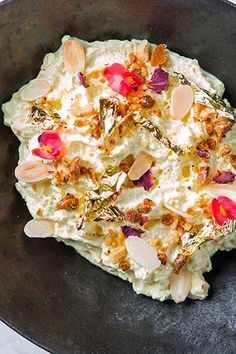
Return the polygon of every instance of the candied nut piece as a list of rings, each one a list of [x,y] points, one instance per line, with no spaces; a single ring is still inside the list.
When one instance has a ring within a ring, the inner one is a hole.
[[[198,169],[198,173],[196,182],[198,185],[202,185],[206,183],[208,179],[209,175],[210,167],[206,166],[204,166],[199,168]]]
[[[74,210],[78,208],[79,204],[79,200],[72,194],[68,193],[57,203],[56,208],[58,210],[63,209],[70,210]]]
[[[114,263],[115,264],[121,262],[124,257],[126,256],[127,252],[125,246],[126,245],[123,245],[119,247],[114,249],[115,250],[111,250],[109,254],[109,258],[110,262]]]
[[[80,177],[81,173],[80,168],[80,164],[81,160],[80,157],[76,157],[71,161],[68,176],[68,181],[74,182],[72,181],[78,181]]]
[[[211,138],[208,138],[207,141],[207,145],[210,150],[215,150],[217,145],[217,141],[216,143],[215,139]]]
[[[223,146],[220,151],[220,156],[223,157],[230,153],[231,151],[231,147],[226,145],[227,146]]]
[[[167,262],[167,254],[163,252],[158,252],[157,256],[158,258],[161,262],[161,264],[165,265]]]
[[[91,179],[93,183],[96,183],[98,179],[98,177],[95,169],[91,167],[81,167],[81,175],[88,175],[90,179]]]
[[[168,214],[163,215],[161,221],[163,225],[168,226],[172,225],[174,221],[174,216],[170,213]]]
[[[230,155],[230,162],[234,169],[235,168],[236,170],[236,155]]]
[[[216,121],[212,122],[214,123],[214,131],[215,131],[218,138],[218,142],[221,142],[222,139],[228,131],[230,131],[233,125],[233,122],[228,119],[224,117],[218,117]]]
[[[153,50],[151,55],[150,62],[152,66],[159,66],[163,65],[167,62],[168,56],[166,49],[168,47],[164,44],[158,44],[160,45],[156,45]]]
[[[119,263],[119,267],[124,271],[128,271],[126,270],[130,269],[130,262],[127,260],[123,260],[125,259],[121,260]]]
[[[134,223],[140,224],[142,221],[142,214],[137,210],[133,208],[130,209],[124,212],[125,221],[126,219],[128,222],[133,224]]]
[[[139,102],[142,107],[145,108],[152,108],[154,106],[155,102],[155,100],[149,95],[146,95],[142,96]]]
[[[145,198],[142,204],[141,203],[138,207],[139,212],[147,214],[148,213],[153,209],[151,208],[155,206],[155,203],[151,200],[147,198]]]
[[[155,204],[152,200],[145,198],[142,204],[141,203],[138,207],[129,209],[124,212],[124,216],[127,221],[131,223],[136,223],[141,224],[143,223],[144,215],[144,214],[148,214],[152,209],[153,206],[155,206]]]
[[[119,167],[123,172],[128,173],[128,172],[130,168],[134,162],[134,158],[133,155],[129,154],[131,155],[129,155],[121,161]]]
[[[94,123],[91,133],[92,137],[96,139],[96,140],[100,139],[101,136],[103,132],[103,125],[101,121],[97,115],[95,118],[94,116]]]
[[[187,263],[188,259],[188,257],[186,255],[182,254],[178,254],[173,264],[173,269],[174,273],[178,274],[183,266]]]

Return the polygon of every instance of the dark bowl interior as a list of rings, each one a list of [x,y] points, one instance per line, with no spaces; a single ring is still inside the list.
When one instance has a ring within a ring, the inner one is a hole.
[[[23,226],[30,217],[24,202],[14,189],[14,170],[17,160],[18,142],[9,129],[1,125],[0,136],[0,228],[1,236],[0,259],[0,318],[28,338],[55,353],[189,353],[195,352],[234,353],[236,343],[236,284],[236,251],[219,253],[213,259],[214,270],[206,276],[213,289],[206,301],[190,301],[177,305],[171,302],[160,303],[149,298],[135,294],[129,284],[98,269],[75,253],[73,249],[51,240],[34,240],[26,238],[23,233]],[[164,42],[171,49],[192,58],[198,58],[201,66],[220,78],[226,83],[226,96],[236,106],[236,8],[221,1],[213,0],[164,0],[92,0],[27,0],[17,1],[7,1],[0,6],[0,97],[1,103],[9,99],[12,93],[37,74],[45,54],[58,48],[62,34],[71,34],[89,40],[145,38],[153,42]]]

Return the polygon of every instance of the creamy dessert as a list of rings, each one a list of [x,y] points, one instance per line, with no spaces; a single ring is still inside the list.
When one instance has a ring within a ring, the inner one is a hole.
[[[221,99],[224,91],[224,84],[215,77],[201,69],[197,60],[189,59],[169,51],[164,44],[150,44],[146,40],[89,42],[65,36],[57,53],[46,54],[39,75],[14,94],[11,100],[3,105],[5,124],[9,126],[20,141],[19,160],[15,173],[17,180],[16,187],[25,200],[33,219],[28,222],[24,231],[28,237],[51,237],[75,248],[78,253],[106,271],[132,283],[134,291],[161,300],[172,299],[176,302],[184,301],[186,297],[203,300],[207,295],[209,287],[202,274],[211,270],[211,256],[218,250],[229,250],[236,247],[235,221],[236,217],[236,143],[234,137],[236,112],[225,99]]]

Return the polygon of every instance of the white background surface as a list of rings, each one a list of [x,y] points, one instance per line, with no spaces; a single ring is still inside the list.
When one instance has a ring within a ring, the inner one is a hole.
[[[0,323],[0,354],[45,354],[49,353],[36,346],[15,332],[1,322]],[[231,0],[232,3],[236,4],[236,0]],[[1,3],[4,0],[0,0]]]
[[[0,354],[44,354],[49,353],[36,346],[21,336],[17,334],[17,333],[1,322],[0,323]]]

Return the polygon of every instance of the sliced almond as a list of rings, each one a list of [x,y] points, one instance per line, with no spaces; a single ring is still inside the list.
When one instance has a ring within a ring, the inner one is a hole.
[[[145,268],[146,268],[150,270],[154,270],[158,268],[161,264],[161,263],[157,256],[157,252],[155,248],[153,247],[146,241],[145,240],[135,236],[129,236],[125,241],[126,248],[130,258],[136,263]]]
[[[140,42],[136,48],[136,55],[139,60],[144,62],[148,62],[149,60],[149,45],[147,40],[143,40],[141,43]]]
[[[85,66],[85,51],[83,47],[78,40],[77,40],[70,39],[65,42],[63,47],[62,54],[63,59],[66,70],[67,70],[75,74],[80,72],[84,74]]]
[[[192,279],[192,274],[187,268],[183,268],[178,274],[173,273],[171,277],[170,288],[170,292],[171,296],[176,303],[179,303],[184,301],[187,297],[189,293],[191,287]]]
[[[31,101],[35,100],[39,98],[47,95],[51,89],[51,87],[48,81],[44,79],[36,79],[28,84],[22,91],[21,94],[21,98],[25,101]]]
[[[166,208],[174,213],[183,217],[184,218],[188,219],[192,219],[193,217],[193,216],[185,212],[166,203],[164,204],[165,208]]]
[[[149,154],[145,152],[141,152],[143,153],[140,153],[134,162],[129,170],[128,175],[128,176],[130,179],[131,180],[138,180],[143,174],[149,170],[151,166],[153,161],[153,157]]]
[[[29,237],[34,238],[45,238],[53,236],[54,232],[54,228],[55,226],[53,221],[46,219],[32,219],[25,225],[24,230],[25,234]]]
[[[19,180],[23,182],[29,183],[38,182],[47,179],[49,175],[49,172],[51,168],[51,166],[47,165],[40,161],[29,161],[21,164],[16,167],[15,172],[15,177]]]
[[[193,91],[190,85],[180,85],[174,89],[171,96],[170,111],[171,117],[174,119],[181,119],[188,113],[192,106],[194,101],[194,96]]]
[[[213,197],[215,197],[224,196],[229,198],[236,202],[236,181],[234,181],[234,182],[226,184],[224,184],[210,183],[206,185],[205,190]]]

